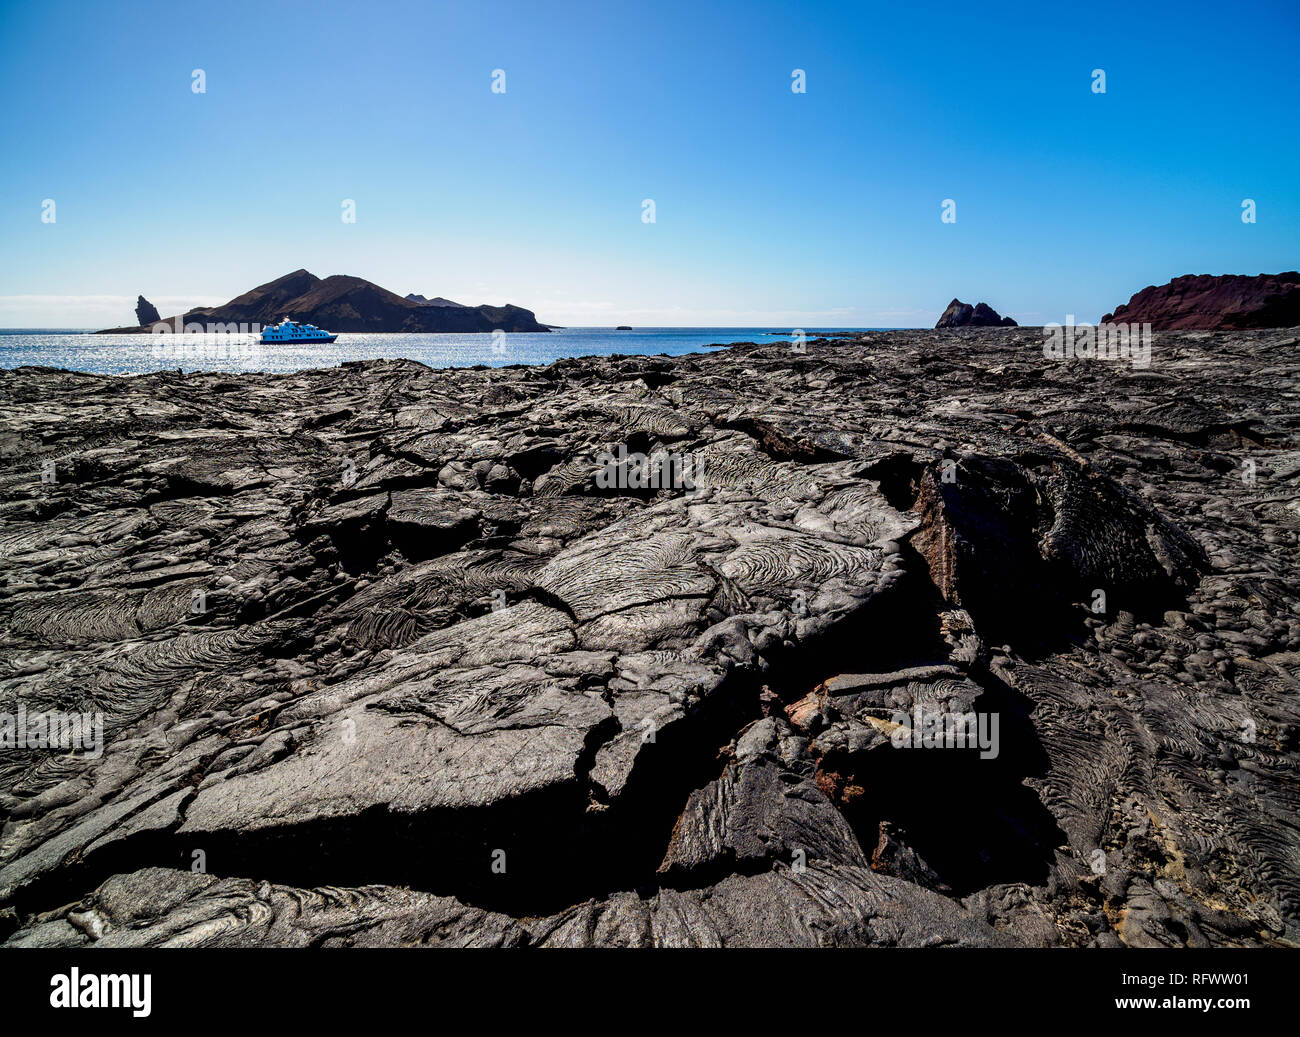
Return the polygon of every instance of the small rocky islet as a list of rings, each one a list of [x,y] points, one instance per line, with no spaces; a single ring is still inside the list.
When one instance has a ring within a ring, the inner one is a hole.
[[[103,755],[28,749],[0,755],[0,939],[13,946],[700,945],[1257,946],[1300,940],[1300,760],[1296,698],[1300,673],[1300,340],[1295,329],[1156,333],[1149,368],[1121,361],[1044,359],[1040,330],[1003,327],[865,334],[799,343],[742,344],[702,356],[578,358],[540,367],[440,370],[388,359],[285,375],[165,373],[123,379],[39,368],[0,371],[2,710],[102,712]],[[925,708],[999,717],[998,753],[898,746],[893,717]],[[637,479],[626,456],[683,458],[690,479]]]

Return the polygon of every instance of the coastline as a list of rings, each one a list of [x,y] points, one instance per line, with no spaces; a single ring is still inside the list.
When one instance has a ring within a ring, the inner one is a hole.
[[[162,370],[286,373],[291,371],[330,367],[357,360],[412,358],[434,369],[476,366],[540,366],[570,357],[613,355],[677,355],[702,352],[738,341],[770,340],[765,328],[642,328],[623,333],[607,327],[571,327],[542,336],[481,333],[395,334],[341,334],[334,343],[319,347],[294,344],[264,345],[245,334],[107,336],[59,333],[0,334],[0,367],[43,366],[92,372],[135,375]],[[843,329],[824,329],[831,334]],[[821,331],[807,332],[815,338]]]

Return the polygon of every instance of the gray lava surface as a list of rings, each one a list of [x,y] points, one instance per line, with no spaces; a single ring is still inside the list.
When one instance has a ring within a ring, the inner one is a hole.
[[[1004,328],[869,334],[797,347],[771,342],[693,356],[582,358],[539,368],[431,370],[411,361],[374,361],[283,376],[163,373],[126,379],[29,368],[0,372],[0,713],[102,716],[103,751],[14,744],[0,750],[0,940],[16,946],[372,945],[765,946],[869,945],[1198,946],[1300,943],[1300,342],[1295,331],[1157,332],[1151,362],[1044,359],[1040,331]],[[988,746],[916,744],[932,717],[978,718],[995,737]]]

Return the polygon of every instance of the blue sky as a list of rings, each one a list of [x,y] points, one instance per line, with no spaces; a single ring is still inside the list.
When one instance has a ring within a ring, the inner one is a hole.
[[[141,291],[167,314],[191,304],[219,302],[294,269],[361,275],[394,291],[527,306],[551,324],[917,326],[932,324],[951,297],[986,302],[1026,323],[1097,318],[1141,288],[1184,273],[1268,273],[1300,266],[1299,4],[1284,2],[1053,5],[722,2],[324,2],[0,3],[0,326],[99,326],[126,323]],[[1242,199],[1256,200],[1257,223],[1241,222]],[[807,93],[791,92],[792,70],[806,70]],[[942,200],[956,201],[956,223],[940,222]],[[1091,91],[1094,68],[1106,70],[1106,94]],[[342,199],[356,201],[356,223],[341,221]],[[192,70],[205,70],[206,93],[192,92]],[[654,199],[656,223],[641,221],[644,198]],[[493,70],[505,70],[505,93],[491,92]],[[56,201],[54,224],[40,219],[45,198]]]

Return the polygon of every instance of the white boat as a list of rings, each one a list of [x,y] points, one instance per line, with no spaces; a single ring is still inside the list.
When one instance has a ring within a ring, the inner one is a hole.
[[[335,341],[338,336],[310,324],[299,323],[285,317],[281,322],[263,329],[260,340],[262,344],[283,343],[318,343]]]

